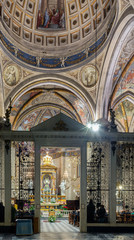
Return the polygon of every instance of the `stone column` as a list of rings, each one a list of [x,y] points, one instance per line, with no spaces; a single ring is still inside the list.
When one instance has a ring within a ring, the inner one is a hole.
[[[5,140],[5,225],[8,226],[11,224],[11,142],[9,140]]]
[[[115,224],[116,222],[116,142],[111,142],[111,156],[109,170],[110,168],[109,181],[109,221],[111,224]]]
[[[36,140],[35,145],[35,217],[38,217],[38,228],[40,233],[40,146]]]
[[[84,143],[81,147],[81,166],[80,183],[80,231],[83,232],[87,232],[87,143]]]

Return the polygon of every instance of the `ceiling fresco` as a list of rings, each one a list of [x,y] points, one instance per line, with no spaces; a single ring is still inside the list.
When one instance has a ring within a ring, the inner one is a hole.
[[[2,27],[0,33],[0,38],[3,46],[16,58],[21,61],[34,67],[38,67],[42,70],[48,68],[52,69],[69,67],[79,63],[94,55],[95,51],[102,47],[104,43],[107,39],[112,28],[112,26],[116,17],[116,0],[95,0],[91,2],[90,0],[80,0],[66,1],[60,0],[60,5],[58,1],[53,1],[53,5],[51,0],[46,2],[39,0],[8,0],[2,2],[2,15],[1,19],[2,23]],[[8,34],[4,30],[6,29],[12,37],[8,38]],[[45,13],[48,21],[45,23],[44,19]],[[94,37],[97,30],[97,39]],[[45,7],[44,4],[48,4]]]
[[[59,113],[59,110],[54,109],[53,113],[52,111],[51,113],[51,108],[49,108],[48,107],[46,111],[42,110],[37,110],[33,111],[30,115],[30,112],[25,118],[24,115],[22,119],[20,119],[20,120],[16,125],[16,130],[25,131],[29,131],[31,128],[40,123],[47,120],[53,116]],[[42,118],[40,120],[40,114]]]
[[[114,94],[114,98],[116,98],[128,91],[132,91],[133,94],[134,92],[134,57],[133,57],[129,64],[127,66],[125,70],[121,75],[121,79],[117,85],[116,84],[116,88]]]
[[[55,0],[51,1],[51,0],[46,1],[42,0],[39,0],[38,10],[37,23],[37,29],[44,30],[49,29],[53,30],[51,29],[65,29],[65,16],[64,1],[62,0],[59,1]]]
[[[113,86],[115,83],[119,78],[126,65],[132,57],[134,53],[133,51],[134,41],[134,29],[132,29],[128,35],[126,41],[123,43],[120,54],[118,58],[118,59],[114,73],[113,80]]]
[[[111,106],[114,108],[118,125],[121,125],[125,132],[133,131],[133,126],[132,128],[134,116],[134,53],[133,49],[134,43],[134,29],[132,28],[124,42],[121,48],[120,52],[116,66],[113,79],[113,92],[111,102]]]
[[[43,87],[39,89],[33,89],[27,92],[13,101],[12,106],[13,106],[11,114],[11,120],[12,128],[15,129],[24,130],[28,130],[32,127],[44,121],[57,114],[61,111],[69,116],[82,123],[86,125],[90,118],[90,114],[86,104],[85,102],[69,90],[56,88],[44,89]]]
[[[130,127],[133,126],[134,126],[134,122],[133,123],[134,117],[134,104],[128,100],[125,100],[123,101],[114,108],[115,112],[115,115],[117,120],[122,126],[122,128],[126,131],[124,132],[129,132],[132,130],[130,129],[134,129],[134,127],[132,128]]]

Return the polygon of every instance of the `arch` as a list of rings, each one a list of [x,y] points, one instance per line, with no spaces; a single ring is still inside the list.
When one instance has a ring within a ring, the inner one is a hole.
[[[98,93],[97,106],[97,110],[98,116],[96,117],[100,118],[102,117],[107,118],[108,116],[108,104],[111,97],[112,92],[113,76],[117,61],[118,61],[119,54],[121,51],[123,42],[124,42],[127,37],[128,33],[131,31],[134,26],[134,15],[132,14],[127,15],[118,26],[114,34],[107,51],[105,61],[104,59],[104,63],[101,75],[100,86]],[[105,86],[104,88],[102,87]],[[107,68],[107,72],[106,70]]]
[[[18,127],[21,121],[31,113],[34,111],[38,110],[36,109],[41,110],[43,110],[44,107],[46,107],[50,106],[52,108],[57,108],[58,110],[59,106],[57,104],[53,104],[47,103],[49,104],[39,104],[35,106],[34,106],[31,108],[26,110],[22,113],[20,112],[15,119],[13,123],[12,129],[14,130],[19,128]],[[66,114],[67,114],[74,119],[78,121],[78,117],[77,119],[76,117],[71,111],[64,108],[65,107],[60,106],[60,109]],[[43,113],[42,114],[43,116]]]
[[[115,100],[112,105],[113,107],[113,108],[121,102],[125,100],[126,99],[133,103],[134,105],[134,93],[128,91],[124,93],[117,98]]]
[[[95,114],[95,105],[91,97],[88,93],[80,84],[76,82],[72,79],[68,77],[62,76],[58,74],[39,74],[39,75],[31,77],[22,82],[15,87],[12,91],[7,98],[5,102],[5,107],[7,107],[9,102],[10,97],[12,99],[12,103],[14,103],[24,94],[28,92],[33,89],[34,90],[35,88],[40,89],[42,89],[42,91],[46,90],[47,90],[46,87],[51,87],[51,85],[58,87],[60,92],[60,88],[63,88],[63,91],[69,91],[73,94],[79,99],[83,102],[87,110],[89,119],[86,121],[94,120]],[[81,121],[78,113],[75,114],[77,120]],[[61,97],[59,92],[59,94],[57,94],[59,98]],[[69,107],[73,109],[73,106],[69,105],[71,106]],[[66,102],[67,104],[67,100],[63,98]],[[44,90],[43,90],[42,86],[44,86]]]

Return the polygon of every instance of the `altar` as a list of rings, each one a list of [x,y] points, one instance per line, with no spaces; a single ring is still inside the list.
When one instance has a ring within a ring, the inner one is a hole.
[[[56,174],[57,168],[54,164],[51,156],[48,155],[48,152],[45,157],[43,157],[41,165],[41,198],[40,200],[41,210],[47,211],[51,208],[56,209],[60,207],[60,205],[66,204],[66,196],[62,194],[62,195],[58,193],[58,187],[60,186],[56,186]]]

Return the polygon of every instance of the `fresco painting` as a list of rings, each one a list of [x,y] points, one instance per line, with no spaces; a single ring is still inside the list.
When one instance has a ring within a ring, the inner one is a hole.
[[[118,87],[116,91],[115,96],[116,98],[122,94],[127,91],[134,91],[134,63],[133,63],[125,75],[121,80],[118,85]]]
[[[46,111],[42,110],[38,110],[36,111],[34,110],[30,115],[28,112],[28,114],[19,125],[17,128],[19,130],[24,131],[22,130],[28,131],[33,127],[36,125],[40,124],[40,123],[45,121],[59,113],[59,110],[58,110],[54,112],[51,111],[51,107],[49,108],[47,108]],[[56,114],[53,114],[54,113]]]
[[[114,110],[115,112],[115,116],[116,118],[120,123],[124,128],[124,123],[122,110],[120,104],[116,106]]]
[[[39,113],[39,109],[38,111],[35,111],[30,114],[27,114],[29,115],[25,117],[21,123],[17,128],[17,129],[21,131],[21,130],[24,131],[22,130],[27,131],[28,131],[33,127]]]
[[[39,5],[37,19],[37,29],[65,29],[65,16],[64,5],[64,1],[62,0],[39,0]]]
[[[80,99],[72,93],[68,91],[62,91],[57,89],[53,90],[48,90],[38,89],[34,89],[29,91],[24,94],[12,104],[13,108],[12,107],[11,118],[11,124],[13,125],[13,129],[14,129],[23,130],[30,130],[30,128],[44,121],[45,121],[51,117],[54,116],[60,112],[60,110],[65,114],[69,116],[72,116],[68,113],[71,112],[75,117],[77,113],[77,115],[76,119],[86,125],[90,118],[88,108],[82,100]],[[18,124],[17,122],[16,124],[15,116],[19,113],[20,117],[22,116],[23,112],[24,112],[27,111],[27,115],[25,115],[24,120],[20,119]],[[29,111],[30,108],[30,114],[28,117]],[[57,108],[54,107],[57,106]],[[43,106],[41,107],[38,106]]]
[[[134,104],[128,100],[126,100],[123,102],[127,117],[128,126],[130,127],[131,122],[132,118],[134,115]]]
[[[122,109],[120,104],[117,105],[114,110],[115,110],[115,115],[118,122],[120,122],[120,123],[124,128],[125,130],[125,121],[127,121],[128,128],[132,127],[131,126],[132,120],[133,115],[134,117],[134,104],[128,100],[127,99],[123,101],[122,104],[124,109],[125,115],[124,117],[122,110]]]
[[[79,99],[73,94],[68,93],[64,93],[64,97],[66,97],[75,109],[76,111],[79,115],[81,119],[83,125],[84,123],[86,126],[87,122],[89,122],[89,114],[88,110],[83,102]]]

